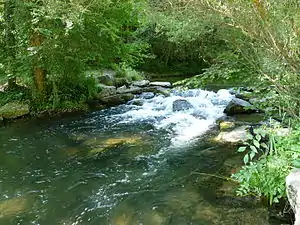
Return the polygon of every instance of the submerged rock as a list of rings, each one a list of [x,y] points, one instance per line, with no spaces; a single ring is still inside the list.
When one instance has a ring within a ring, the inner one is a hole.
[[[13,119],[21,117],[29,114],[30,113],[30,109],[28,104],[21,103],[17,102],[11,102],[4,105],[5,106],[0,107],[0,117],[2,117],[4,119]]]
[[[214,140],[218,142],[229,143],[235,144],[242,143],[248,140],[248,132],[249,126],[241,126],[236,128],[231,131],[223,131],[219,133],[219,134]]]
[[[295,221],[294,225],[300,225],[300,169],[296,169],[296,170],[291,171],[289,175],[287,176],[286,181],[286,186],[288,199],[291,206],[295,214]]]
[[[172,86],[173,85],[169,82],[152,82],[148,85],[153,86],[158,86],[167,88],[171,88]]]
[[[184,99],[177,99],[179,100],[175,100],[173,103],[173,110],[174,112],[188,110],[193,108],[193,105],[191,103]]]
[[[257,112],[258,110],[253,107],[250,103],[241,99],[235,98],[233,98],[229,103],[225,109],[224,112],[225,113],[228,115],[243,114],[247,114]]]
[[[155,94],[152,92],[145,92],[141,94],[140,97],[140,98],[145,99],[151,99],[155,97]]]
[[[92,147],[92,148],[89,152],[90,155],[98,154],[117,146],[119,146],[125,144],[136,144],[140,142],[142,140],[141,137],[137,136],[138,137],[130,137],[116,138],[102,139],[95,137],[87,140],[83,142],[83,145],[90,147]]]
[[[13,217],[18,215],[26,211],[26,210],[28,203],[27,199],[22,197],[8,199],[6,200],[0,201],[0,218],[7,217]]]
[[[139,99],[135,99],[133,100],[128,103],[129,105],[142,106],[144,104],[143,100]]]

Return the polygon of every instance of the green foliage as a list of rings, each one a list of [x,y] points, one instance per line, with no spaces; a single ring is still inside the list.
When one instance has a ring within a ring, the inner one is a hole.
[[[118,67],[116,75],[117,78],[126,78],[126,80],[130,82],[140,80],[142,80],[144,77],[142,73],[130,67],[125,64],[120,64],[122,65]]]
[[[240,185],[237,192],[238,195],[253,195],[261,197],[266,197],[269,201],[270,204],[277,203],[281,197],[285,197],[286,193],[285,188],[285,178],[293,167],[299,165],[300,151],[300,141],[299,137],[300,133],[300,127],[296,127],[287,135],[283,135],[280,127],[278,126],[268,127],[258,129],[255,135],[252,136],[250,141],[246,143],[246,146],[240,147],[237,152],[247,153],[244,158],[245,166],[237,173],[232,175],[232,178],[238,181]]]
[[[131,67],[139,65],[147,55],[148,43],[136,38],[137,30],[143,23],[143,1],[137,1],[100,0],[89,2],[81,0],[75,2],[65,1],[20,1],[8,0],[15,3],[14,7],[15,11],[11,16],[12,20],[4,20],[8,26],[0,27],[3,32],[1,32],[0,41],[1,46],[5,46],[6,33],[14,34],[15,44],[10,48],[4,48],[1,61],[4,68],[2,74],[0,70],[0,80],[7,80],[6,76],[12,73],[32,90],[34,100],[38,101],[36,87],[32,74],[34,74],[33,68],[42,68],[46,75],[46,81],[44,85],[47,91],[46,102],[36,104],[51,104],[54,108],[68,101],[80,102],[93,96],[97,88],[94,81],[86,77],[84,72],[92,67],[97,69],[112,68],[116,64],[125,64]],[[14,50],[13,58],[5,56]],[[136,79],[136,75],[131,72],[132,79]]]

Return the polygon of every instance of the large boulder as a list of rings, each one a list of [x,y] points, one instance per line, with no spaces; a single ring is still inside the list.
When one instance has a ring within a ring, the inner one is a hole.
[[[169,82],[152,82],[148,85],[153,86],[158,86],[166,88],[171,88],[172,86],[173,85]]]
[[[101,90],[101,91],[97,96],[97,98],[101,98],[106,97],[117,94],[117,90],[115,86],[110,86],[102,84],[100,84],[98,85]]]
[[[129,93],[124,93],[126,94],[118,94],[110,96],[104,97],[98,100],[101,102],[101,103],[107,106],[115,106],[119,105],[124,104],[133,99],[134,97],[134,95]]]
[[[224,112],[225,113],[228,115],[245,114],[253,113],[259,111],[255,108],[248,102],[244,100],[237,98],[233,98],[229,103],[225,109]]]
[[[143,93],[143,89],[139,87],[133,86],[131,86],[128,88],[124,86],[117,89],[117,91],[118,94],[129,94],[127,93],[134,94],[139,94]]]
[[[11,102],[4,105],[5,106],[0,107],[0,119],[1,117],[4,119],[15,119],[24,116],[28,115],[30,112],[30,108],[28,104],[17,102]]]
[[[106,69],[102,71],[100,70],[93,70],[87,71],[85,72],[86,76],[90,76],[95,77],[98,81],[99,83],[110,86],[114,85],[116,74],[116,72],[112,70]]]
[[[138,80],[140,81],[136,81],[132,83],[133,86],[142,87],[147,87],[150,83],[150,81],[146,80]]]
[[[286,187],[288,199],[293,210],[295,214],[295,221],[294,225],[300,225],[300,169],[298,169],[291,171],[291,173],[287,176],[286,181]]]
[[[184,99],[178,99],[174,101],[173,104],[173,110],[174,112],[188,110],[193,108],[193,105],[191,103]]]

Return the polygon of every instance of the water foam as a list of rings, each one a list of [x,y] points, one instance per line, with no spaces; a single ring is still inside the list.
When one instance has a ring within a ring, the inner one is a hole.
[[[226,90],[221,90],[216,93],[199,89],[185,91],[173,90],[170,96],[166,97],[159,95],[151,99],[138,99],[144,103],[140,106],[136,106],[132,109],[124,113],[117,115],[123,118],[122,119],[121,123],[126,123],[147,122],[152,124],[157,129],[164,129],[169,131],[172,145],[178,146],[187,144],[195,138],[206,132],[215,123],[216,119],[223,115],[223,111],[227,104],[232,99],[232,95]],[[173,102],[180,99],[181,99],[189,102],[193,107],[189,109],[181,111],[173,111]]]

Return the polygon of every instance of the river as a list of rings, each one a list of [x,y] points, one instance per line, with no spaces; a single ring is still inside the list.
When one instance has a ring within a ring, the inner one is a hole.
[[[277,224],[270,222],[267,209],[252,198],[235,198],[233,191],[234,186],[225,180],[210,175],[229,176],[231,171],[240,163],[241,156],[237,154],[234,148],[215,143],[209,140],[216,132],[215,120],[220,117],[231,96],[223,92],[216,93],[202,90],[189,90],[187,91],[175,91],[168,97],[158,95],[154,97],[149,93],[138,97],[128,104],[83,115],[53,120],[27,120],[14,123],[0,129],[0,225],[7,225],[134,225],[249,225],[260,225]],[[174,111],[173,102],[179,99],[188,101],[193,107],[184,111]]]

